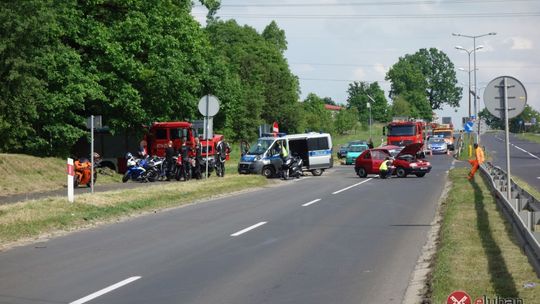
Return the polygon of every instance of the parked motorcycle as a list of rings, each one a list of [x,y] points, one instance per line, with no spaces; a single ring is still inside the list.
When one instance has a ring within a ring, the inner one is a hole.
[[[147,158],[141,159],[135,159],[131,153],[127,153],[126,156],[127,170],[122,178],[122,182],[126,182],[129,180],[145,182],[147,181],[146,176],[146,169],[144,168],[146,165],[148,160]]]
[[[165,169],[164,158],[154,157],[148,161],[146,169],[146,177],[149,182],[154,182],[157,180],[162,179],[166,177],[166,171]]]
[[[284,180],[288,180],[291,177],[299,178],[303,174],[302,172],[303,160],[298,156],[294,156],[287,159],[282,166],[281,175],[281,176]]]

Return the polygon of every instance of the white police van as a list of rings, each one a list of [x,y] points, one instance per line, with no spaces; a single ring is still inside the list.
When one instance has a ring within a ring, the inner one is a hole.
[[[332,149],[332,142],[331,135],[327,133],[313,133],[295,134],[278,137],[261,137],[251,147],[247,152],[243,153],[238,166],[238,172],[241,174],[261,174],[269,178],[276,175],[279,171],[283,163],[280,154],[280,146],[284,145],[289,153],[290,157],[298,155],[303,161],[303,171],[309,171],[315,176],[320,176],[325,170],[333,166]]]

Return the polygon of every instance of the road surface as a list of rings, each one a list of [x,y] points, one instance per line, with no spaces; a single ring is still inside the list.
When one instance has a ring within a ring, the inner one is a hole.
[[[510,134],[510,152],[511,174],[518,177],[526,182],[533,187],[540,191],[540,144],[521,139],[513,134]],[[493,163],[506,171],[506,159],[505,136],[503,131],[495,133],[487,133],[482,136],[481,145],[485,146],[486,149],[493,158]]]
[[[356,303],[400,303],[423,245],[443,189],[452,158],[446,154],[430,157],[434,168],[424,179],[413,176],[402,179],[357,178],[351,166],[339,166],[318,177],[307,177],[278,186],[152,214],[90,230],[78,232],[44,242],[16,248],[0,253],[0,303],[34,304],[39,303],[156,303],[228,303],[232,304],[255,303]]]

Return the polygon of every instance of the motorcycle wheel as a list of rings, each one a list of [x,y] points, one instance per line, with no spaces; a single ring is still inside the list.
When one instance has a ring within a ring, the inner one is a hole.
[[[153,170],[152,170],[150,171],[149,171],[146,177],[149,182],[155,182],[157,180],[158,176],[157,172]]]
[[[128,172],[126,172],[122,178],[122,182],[125,183],[130,179],[130,176]]]

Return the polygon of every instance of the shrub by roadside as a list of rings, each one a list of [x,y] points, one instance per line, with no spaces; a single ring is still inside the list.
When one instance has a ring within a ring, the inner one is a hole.
[[[449,294],[456,290],[464,290],[474,299],[485,295],[492,300],[497,296],[505,298],[521,298],[526,303],[535,303],[540,296],[540,281],[516,242],[510,227],[498,209],[497,205],[480,173],[470,183],[466,178],[469,168],[458,168],[451,170],[449,176],[452,182],[452,188],[445,203],[444,217],[441,231],[439,248],[436,257],[431,284],[431,295],[432,303],[445,303]],[[525,287],[529,282],[537,285],[531,288]]]

